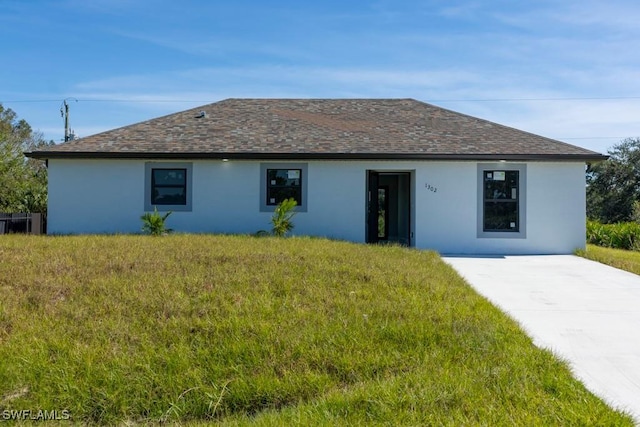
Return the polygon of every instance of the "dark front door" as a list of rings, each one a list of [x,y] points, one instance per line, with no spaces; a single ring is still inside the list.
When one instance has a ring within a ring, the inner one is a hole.
[[[367,190],[367,243],[385,242],[396,243],[411,246],[411,227],[410,204],[411,172],[368,171]]]

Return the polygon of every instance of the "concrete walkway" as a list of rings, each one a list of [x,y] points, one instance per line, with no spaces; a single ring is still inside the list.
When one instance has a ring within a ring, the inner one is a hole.
[[[550,349],[557,355],[569,362],[575,375],[592,391],[614,407],[628,411],[640,424],[640,276],[571,255],[552,255],[548,256],[521,256],[487,257],[443,256],[444,260],[452,266],[479,292],[521,324],[538,346]]]

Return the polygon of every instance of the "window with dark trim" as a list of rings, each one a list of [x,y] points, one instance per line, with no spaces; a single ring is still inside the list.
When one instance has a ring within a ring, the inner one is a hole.
[[[193,169],[193,164],[189,162],[146,162],[145,167],[144,190],[144,210],[148,212],[157,208],[160,211],[171,211],[190,212],[192,209],[192,193],[193,187],[192,183]]]
[[[266,169],[266,206],[274,206],[289,198],[293,198],[300,207],[302,204],[302,189],[303,171],[299,168],[291,169]]]
[[[274,163],[260,163],[260,184],[259,207],[260,212],[274,212],[278,204],[284,199],[293,197],[297,201],[296,212],[307,212],[307,204],[309,200],[308,189],[309,180],[311,176],[307,163],[272,162]]]
[[[520,184],[519,186],[520,175],[518,170],[483,170],[483,232],[512,232],[516,233],[520,231]]]
[[[151,199],[150,203],[153,205],[187,205],[187,169],[178,169],[152,168],[151,173]]]

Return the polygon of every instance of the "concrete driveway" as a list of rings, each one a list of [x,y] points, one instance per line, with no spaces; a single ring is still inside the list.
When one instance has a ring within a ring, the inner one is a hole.
[[[557,355],[569,362],[575,375],[594,393],[615,407],[627,411],[640,423],[640,276],[572,255],[551,255],[547,256],[521,256],[487,257],[443,256],[444,260],[458,271],[470,285],[521,324],[537,346],[550,349]]]

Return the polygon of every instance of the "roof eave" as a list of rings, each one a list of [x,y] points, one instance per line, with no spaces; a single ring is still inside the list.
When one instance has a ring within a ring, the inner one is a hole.
[[[232,153],[216,152],[102,152],[89,152],[35,151],[23,153],[28,157],[39,159],[193,159],[267,160],[412,160],[491,161],[577,161],[594,162],[606,160],[608,156],[596,153],[574,154],[455,154],[433,153],[293,153],[259,152]]]

